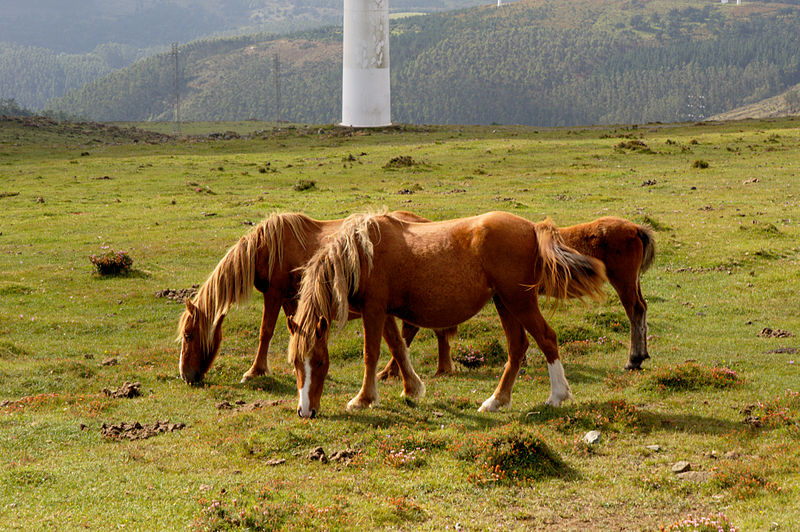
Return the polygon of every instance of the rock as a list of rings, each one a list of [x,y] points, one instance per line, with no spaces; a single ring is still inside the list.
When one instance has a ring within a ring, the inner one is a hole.
[[[319,461],[322,463],[327,463],[328,459],[322,447],[320,446],[311,450],[308,455],[308,459],[314,461]]]
[[[117,358],[112,357],[110,358],[105,359],[101,362],[102,366],[114,366],[118,364],[118,362]]]
[[[671,471],[677,474],[686,472],[691,470],[691,464],[687,461],[679,461],[672,465]]]
[[[601,435],[600,431],[594,430],[586,433],[583,439],[587,444],[592,445],[597,443],[601,440]]]
[[[682,480],[683,480],[695,483],[700,483],[708,481],[710,478],[710,473],[706,471],[684,471],[686,472],[677,473],[676,476]]]
[[[266,461],[266,465],[271,466],[275,466],[283,464],[286,462],[286,459],[280,458],[275,458],[277,459],[273,459]]]
[[[736,451],[729,451],[724,454],[724,458],[729,460],[733,460],[737,459],[741,455]]]
[[[647,444],[646,449],[652,452],[660,452],[662,449],[660,445],[655,444],[653,445],[648,445]]]

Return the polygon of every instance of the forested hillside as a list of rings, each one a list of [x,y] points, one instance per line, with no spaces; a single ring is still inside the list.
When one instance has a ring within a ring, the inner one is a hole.
[[[393,121],[420,123],[513,123],[545,125],[691,120],[706,117],[779,94],[800,81],[800,7],[767,2],[743,6],[673,1],[586,0],[580,1],[533,0],[514,4],[400,19],[393,22],[391,48]],[[188,120],[275,118],[301,122],[330,123],[340,119],[341,29],[333,28],[281,38],[258,36],[197,42],[181,48],[181,117]],[[98,120],[171,119],[172,73],[169,57],[162,55],[140,62],[52,103],[53,109]],[[277,98],[273,60],[279,58],[280,103]]]

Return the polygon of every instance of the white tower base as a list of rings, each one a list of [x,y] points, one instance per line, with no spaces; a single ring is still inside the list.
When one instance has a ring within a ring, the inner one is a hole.
[[[343,45],[342,125],[353,127],[379,127],[391,125],[390,105],[389,32],[389,19],[388,0],[344,0]]]

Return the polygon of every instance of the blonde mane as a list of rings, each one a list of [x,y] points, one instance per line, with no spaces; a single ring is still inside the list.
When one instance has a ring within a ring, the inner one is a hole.
[[[298,213],[273,213],[245,235],[229,249],[191,301],[198,309],[193,318],[202,336],[202,348],[204,353],[210,353],[216,323],[225,316],[232,304],[242,304],[248,300],[253,288],[255,280],[256,265],[260,252],[266,248],[268,257],[268,280],[275,267],[283,263],[283,236],[288,227],[301,246],[306,247],[306,226],[315,223],[312,219]],[[183,311],[178,326],[178,341],[192,316],[188,311]]]
[[[345,219],[342,225],[313,256],[305,266],[298,294],[299,301],[294,320],[299,328],[299,333],[292,335],[288,352],[289,363],[294,363],[294,357],[304,360],[313,343],[317,324],[322,317],[331,324],[338,322],[341,327],[347,320],[349,309],[348,298],[359,289],[362,274],[369,273],[372,267],[373,255],[373,238],[376,242],[381,237],[377,217],[382,214],[368,213],[354,214]],[[367,270],[362,272],[362,260]]]

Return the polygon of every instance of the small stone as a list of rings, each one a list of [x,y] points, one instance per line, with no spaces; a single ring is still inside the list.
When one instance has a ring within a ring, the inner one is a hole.
[[[653,445],[647,445],[646,448],[647,449],[652,452],[660,452],[662,449],[660,445],[655,444]]]
[[[687,461],[678,461],[672,466],[671,471],[677,474],[686,472],[691,470],[691,464]]]
[[[705,471],[684,471],[686,472],[677,473],[676,476],[682,480],[683,480],[695,483],[700,483],[708,481],[710,477],[709,473]]]
[[[735,451],[729,451],[724,454],[724,458],[731,460],[737,459],[739,457],[739,453]]]
[[[601,435],[600,431],[594,430],[586,433],[583,439],[587,444],[592,445],[597,443],[601,440]]]
[[[116,358],[112,357],[113,358],[108,358],[103,360],[101,364],[103,365],[101,366],[114,366],[118,364],[118,360]]]
[[[283,464],[286,462],[286,459],[280,458],[275,458],[277,459],[273,459],[266,461],[266,465],[271,466],[275,466]]]

